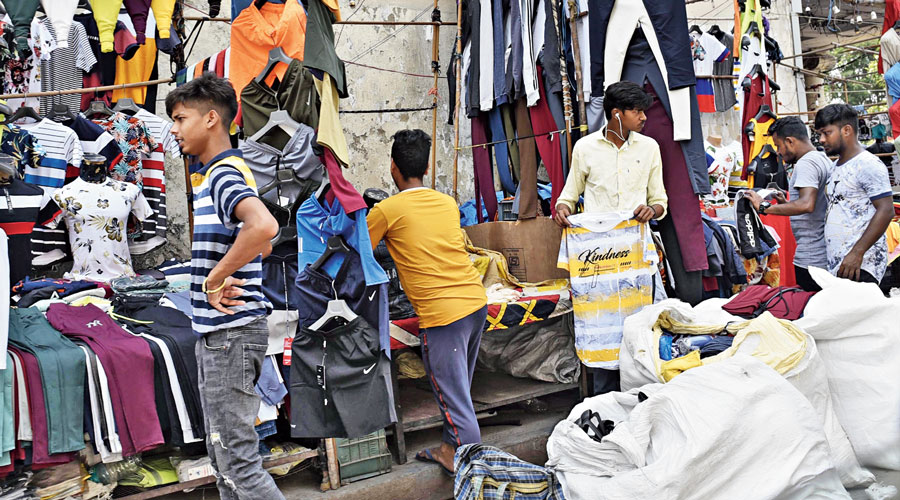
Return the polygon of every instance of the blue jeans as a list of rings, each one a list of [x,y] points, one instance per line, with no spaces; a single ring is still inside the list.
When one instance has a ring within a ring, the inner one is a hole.
[[[260,405],[260,398],[254,389],[262,368],[268,344],[268,330],[265,317],[241,327],[211,332],[198,340],[195,348],[198,364],[200,394],[207,434],[206,442],[209,456],[217,473],[217,486],[222,500],[243,500],[260,499],[285,500],[272,478],[263,468],[259,450],[259,439],[254,426]]]

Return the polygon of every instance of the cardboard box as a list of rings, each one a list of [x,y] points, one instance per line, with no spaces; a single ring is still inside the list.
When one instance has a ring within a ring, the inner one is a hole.
[[[557,268],[557,262],[562,230],[553,220],[547,217],[539,217],[534,219],[511,222],[490,222],[469,226],[464,228],[475,246],[500,252],[506,257],[510,273],[525,282],[538,282],[546,280],[569,277],[566,271]]]

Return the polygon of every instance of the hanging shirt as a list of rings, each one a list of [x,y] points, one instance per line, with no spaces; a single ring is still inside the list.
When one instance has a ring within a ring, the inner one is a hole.
[[[32,52],[28,57],[22,58],[18,52],[14,52],[4,76],[3,88],[5,92],[14,93],[27,93],[40,91],[41,87],[40,78],[40,57],[42,52],[40,48],[40,23],[35,17],[30,24],[30,33],[27,39],[27,44]],[[7,100],[7,105],[14,110],[25,105],[37,110],[40,106],[40,99],[35,97],[15,98]],[[12,33],[12,25],[4,22],[4,33]],[[5,35],[4,39],[14,47],[14,39]]]
[[[108,131],[114,138],[123,154],[123,158],[116,165],[111,168],[110,178],[135,184],[142,189],[143,185],[143,157],[150,154],[157,146],[156,141],[144,122],[138,118],[118,112],[107,118],[95,120],[96,123]]]
[[[52,190],[63,186],[67,177],[72,178],[77,177],[83,157],[83,151],[77,135],[72,129],[52,120],[45,118],[37,123],[21,125],[21,128],[29,133],[37,140],[44,150],[45,154],[37,168],[26,167],[24,174],[25,181],[48,188]]]
[[[0,124],[0,152],[8,155],[14,158],[16,168],[20,178],[24,178],[26,169],[31,169],[31,171],[37,171],[45,154],[44,150],[38,142],[31,134],[15,125]]]
[[[887,170],[883,163],[871,153],[864,151],[843,164],[835,163],[826,187],[828,202],[828,208],[825,226],[825,239],[829,272],[836,274],[843,260],[864,233],[876,211],[873,201],[892,196],[892,192]],[[882,234],[877,241],[864,255],[861,268],[880,281],[884,275],[887,265],[887,250],[886,237]]]
[[[231,47],[230,80],[239,99],[244,86],[259,74],[266,65],[269,51],[277,47],[281,47],[287,56],[303,61],[304,56],[306,21],[306,15],[300,1],[289,1],[283,4],[265,3],[259,9],[253,2],[240,13],[231,25]],[[277,78],[283,80],[286,65],[280,63],[272,72],[266,80],[270,85]]]
[[[715,109],[719,112],[726,111],[733,108],[737,103],[735,91],[735,83],[733,79],[717,79],[712,82],[715,96]],[[731,49],[734,44],[734,39],[730,34],[722,33],[720,40],[722,44],[730,50],[730,53],[721,60],[714,63],[713,68],[713,75],[718,76],[733,76],[734,68],[734,53]]]
[[[138,187],[131,184],[111,179],[96,184],[79,178],[53,194],[53,199],[62,211],[56,221],[65,220],[73,253],[74,263],[71,272],[66,275],[72,279],[85,279],[106,282],[119,276],[134,276],[126,234],[126,224],[131,213],[141,222],[150,214],[150,208]]]
[[[57,47],[49,53],[42,54],[41,61],[41,92],[77,89],[83,88],[83,80],[84,74],[90,71],[97,62],[89,42],[85,28],[81,23],[73,21],[70,26],[67,34],[56,33],[54,25],[46,18],[41,21],[42,27],[49,35]],[[40,107],[42,117],[49,112],[53,104],[64,104],[71,112],[76,112],[80,109],[81,97],[78,93],[52,96],[42,97]],[[67,38],[67,46],[63,47],[60,41],[63,37]]]
[[[654,290],[654,276],[659,258],[648,226],[631,219],[632,211],[579,214],[569,217],[572,227],[564,229],[558,257],[558,267],[569,271],[575,321],[575,346],[577,355],[586,366],[594,368],[617,369],[625,318],[653,302]]]
[[[459,223],[458,207],[451,197],[425,187],[406,190],[375,205],[367,219],[372,248],[384,239],[397,268],[402,287],[419,317],[420,328],[430,328],[448,325],[482,308],[486,303],[486,296],[480,275],[468,257],[464,236]]]
[[[143,193],[151,208],[152,213],[145,222],[142,229],[142,234],[132,243],[131,248],[133,254],[143,254],[165,243],[167,224],[165,168],[166,152],[180,156],[180,149],[174,137],[170,132],[172,126],[171,122],[147,111],[142,108],[134,116],[144,122],[156,142],[156,146],[149,154],[142,157],[143,180]]]
[[[662,162],[658,144],[653,139],[632,131],[620,150],[605,137],[606,126],[599,131],[583,138],[575,144],[570,172],[557,202],[567,205],[573,212],[580,195],[584,194],[584,211],[589,213],[596,212],[632,211],[640,205],[660,205],[665,209],[668,203],[662,177]]]
[[[696,76],[710,76],[714,74],[715,64],[730,56],[731,51],[716,38],[708,33],[699,34],[692,32],[690,37],[694,71]],[[711,113],[716,111],[713,84],[712,80],[708,78],[698,78],[696,88],[699,107],[701,112]]]
[[[62,123],[74,131],[79,140],[82,150],[84,154],[98,154],[104,157],[109,165],[114,165],[120,161],[122,157],[122,152],[117,144],[111,134],[107,133],[101,126],[89,120],[79,113],[74,119]]]
[[[39,187],[17,179],[12,179],[8,185],[0,185],[0,229],[4,230],[8,238],[8,255],[11,284],[17,283],[32,272],[32,246],[33,232],[36,224],[44,224],[56,217],[58,210],[48,206],[49,196]]]
[[[717,147],[707,142],[705,144],[709,169],[709,175],[711,190],[711,195],[704,195],[704,201],[709,205],[715,207],[721,207],[728,206],[729,202],[728,190],[729,182],[737,160],[735,152],[725,147]]]

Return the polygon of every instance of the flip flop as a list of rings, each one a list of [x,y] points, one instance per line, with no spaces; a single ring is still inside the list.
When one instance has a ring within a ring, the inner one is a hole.
[[[450,470],[434,458],[432,454],[430,449],[425,449],[416,454],[415,459],[421,462],[428,463],[432,463],[437,464],[445,475],[452,478],[455,477],[454,472]]]

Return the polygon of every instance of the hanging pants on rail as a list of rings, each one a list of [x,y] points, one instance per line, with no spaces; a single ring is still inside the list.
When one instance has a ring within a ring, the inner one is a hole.
[[[549,102],[543,79],[543,70],[539,65],[538,70],[538,79],[540,95],[540,99],[537,104],[529,109],[534,133],[539,136],[534,138],[542,160],[551,181],[551,211],[555,216],[555,204],[562,190],[565,180],[563,175],[562,158],[559,142],[565,140],[565,135],[549,133],[559,129],[549,107]]]
[[[494,190],[493,170],[490,150],[485,146],[477,146],[472,149],[473,157],[476,209],[479,223],[484,222],[482,211],[482,201],[487,212],[489,222],[494,220],[498,207],[496,196]],[[484,144],[488,142],[485,122],[483,116],[480,112],[471,119],[472,145]]]
[[[525,98],[516,100],[515,107],[515,113],[516,131],[520,156],[520,171],[518,220],[535,218],[538,214],[539,206],[537,191],[537,160],[535,139],[533,138],[534,132]]]

